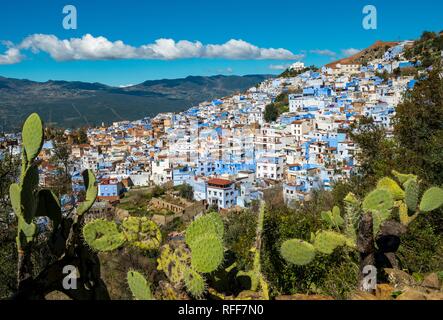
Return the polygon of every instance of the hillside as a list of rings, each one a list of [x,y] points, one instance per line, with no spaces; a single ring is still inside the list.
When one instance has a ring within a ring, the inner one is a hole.
[[[130,87],[120,88],[97,83],[57,81],[38,82],[0,77],[0,131],[18,131],[25,117],[33,112],[38,112],[48,124],[64,127],[75,127],[87,125],[96,125],[102,122],[108,123],[120,120],[134,120],[149,116],[154,116],[160,112],[180,111],[200,102],[233,94],[233,93],[243,91],[270,77],[266,75],[228,76],[219,75],[210,77],[192,76],[181,79],[168,79],[148,81]]]
[[[398,44],[398,42],[388,42],[378,41],[369,47],[361,51],[356,54],[333,62],[326,65],[326,67],[333,67],[338,64],[348,64],[355,63],[364,64],[372,60],[376,59],[381,58],[388,49]]]

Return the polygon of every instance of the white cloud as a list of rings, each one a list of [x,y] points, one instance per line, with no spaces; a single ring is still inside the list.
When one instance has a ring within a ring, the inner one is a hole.
[[[185,40],[177,41],[170,39],[158,39],[153,43],[147,44],[137,47],[126,44],[120,40],[113,42],[102,36],[97,37],[87,34],[80,38],[75,38],[60,40],[55,35],[39,34],[35,34],[27,37],[16,47],[16,50],[30,50],[34,53],[45,52],[58,61],[83,60],[147,59],[156,60],[170,60],[192,58],[217,58],[235,60],[297,60],[303,58],[303,54],[297,55],[286,49],[280,48],[261,48],[242,40],[232,39],[222,44],[207,44],[205,45],[198,41],[193,42]]]
[[[287,70],[285,69],[289,68],[290,64],[271,64],[270,66],[269,64],[269,69],[274,70]]]
[[[356,54],[360,52],[362,50],[354,48],[350,48],[348,49],[343,49],[341,50],[342,54],[348,57]]]
[[[0,54],[0,65],[6,65],[15,64],[21,62],[23,59],[23,57],[18,49],[14,48],[8,48],[5,52],[4,54]]]
[[[330,50],[326,49],[317,49],[313,50],[310,50],[310,53],[312,53],[324,56],[335,57],[336,55],[336,53]]]

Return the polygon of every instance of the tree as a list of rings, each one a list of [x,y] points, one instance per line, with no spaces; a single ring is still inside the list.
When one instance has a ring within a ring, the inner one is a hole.
[[[267,123],[268,121],[268,123],[276,121],[279,115],[278,109],[276,108],[275,104],[271,103],[272,104],[268,104],[265,108],[264,118]]]
[[[183,184],[181,185],[176,187],[176,191],[177,189],[179,192],[180,197],[184,198],[188,200],[192,201],[194,197],[193,190],[192,186],[191,186],[187,184]]]
[[[397,106],[396,113],[393,119],[394,125],[394,132],[395,138],[398,142],[400,149],[398,153],[400,169],[410,172],[417,175],[429,184],[443,185],[443,159],[442,155],[443,145],[443,89],[442,68],[441,64],[435,64],[427,77],[417,82],[413,90],[407,92],[403,102]]]
[[[357,156],[359,172],[362,176],[362,179],[359,179],[359,183],[364,184],[363,189],[367,189],[374,185],[377,180],[389,174],[392,169],[395,168],[396,152],[396,146],[394,141],[386,138],[387,134],[385,128],[375,123],[373,118],[364,117],[352,125],[349,130],[349,135],[352,141],[353,141],[358,145],[359,149]]]
[[[61,169],[61,175],[55,177],[52,182],[52,186],[55,190],[58,195],[60,196],[69,192],[71,187],[71,176],[70,171],[72,163],[71,156],[71,147],[65,142],[59,141],[61,142],[54,142],[53,155],[50,162],[52,162]]]

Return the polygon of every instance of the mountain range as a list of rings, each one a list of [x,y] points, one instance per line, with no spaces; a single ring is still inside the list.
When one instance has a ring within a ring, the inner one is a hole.
[[[134,120],[149,116],[154,116],[160,112],[176,112],[185,110],[190,107],[201,102],[230,95],[247,89],[273,76],[271,75],[256,75],[234,76],[217,75],[215,76],[191,76],[179,79],[150,80],[136,85],[125,87],[114,87],[98,83],[58,81],[37,82],[33,81],[0,77],[0,131],[12,132],[19,131],[23,121],[31,112],[38,112],[48,125],[68,128],[98,125],[102,123],[108,124],[114,121],[127,120]]]

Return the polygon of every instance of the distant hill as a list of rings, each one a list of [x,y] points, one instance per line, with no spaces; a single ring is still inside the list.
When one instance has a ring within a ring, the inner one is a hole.
[[[338,64],[349,64],[356,63],[363,64],[367,63],[372,60],[382,58],[385,52],[390,48],[395,46],[399,44],[399,42],[388,42],[378,41],[369,47],[349,57],[344,58],[333,62],[326,65],[326,67],[334,67]]]
[[[201,102],[230,95],[234,93],[243,91],[273,76],[270,75],[229,76],[217,75],[208,77],[198,76],[191,76],[181,79],[168,79],[148,81],[132,86],[123,88],[113,87],[98,83],[94,83],[59,81],[38,82],[0,77],[0,131],[12,131],[19,130],[24,119],[32,112],[38,112],[47,124],[63,127],[74,127],[99,124],[122,120],[134,120],[149,116],[154,116],[160,112],[172,112],[181,111]]]

